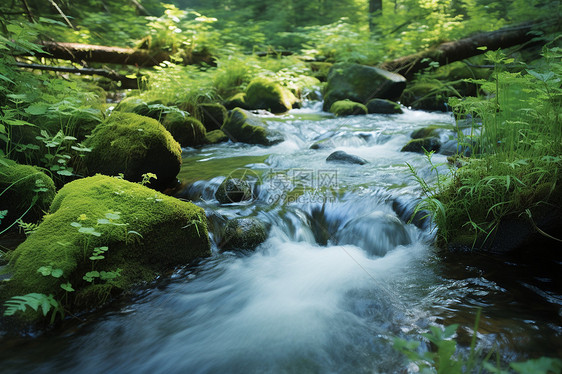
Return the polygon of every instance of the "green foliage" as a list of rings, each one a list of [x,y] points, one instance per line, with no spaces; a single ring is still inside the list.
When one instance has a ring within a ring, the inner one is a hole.
[[[61,318],[64,318],[64,311],[58,301],[54,298],[52,294],[48,295],[37,293],[30,293],[22,296],[15,296],[5,302],[4,306],[5,306],[4,316],[11,316],[18,312],[18,311],[25,312],[28,306],[36,312],[40,308],[43,315],[45,318],[52,309],[51,323],[53,323],[57,314],[60,314]]]

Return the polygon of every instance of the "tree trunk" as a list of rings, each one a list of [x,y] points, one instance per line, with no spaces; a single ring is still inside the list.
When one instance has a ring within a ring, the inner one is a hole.
[[[382,4],[382,0],[369,0],[369,28],[372,33],[374,31],[375,25],[373,21],[373,17],[379,12],[383,13],[382,12],[383,5]]]
[[[418,53],[382,63],[379,68],[400,74],[409,79],[413,78],[414,74],[430,66],[430,63],[435,61],[442,65],[472,57],[485,52],[481,47],[487,47],[487,50],[496,50],[502,48],[506,48],[532,41],[536,36],[530,32],[536,24],[534,23],[528,23],[517,26],[506,28],[491,32],[477,34],[470,37],[451,42],[443,43],[434,48]]]

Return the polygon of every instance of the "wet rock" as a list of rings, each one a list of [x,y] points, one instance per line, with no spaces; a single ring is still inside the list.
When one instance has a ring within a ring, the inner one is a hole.
[[[221,129],[233,142],[242,142],[250,144],[269,145],[276,144],[284,140],[281,134],[277,132],[268,130],[268,129],[264,121],[260,118],[245,110],[236,107],[231,113]]]
[[[442,111],[444,112],[448,110],[447,104],[449,97],[458,97],[458,94],[450,87],[438,81],[424,82],[414,82],[407,87],[403,92],[400,98],[402,104],[413,109],[433,111]]]
[[[348,100],[341,100],[333,103],[330,108],[330,112],[338,117],[342,116],[357,115],[363,115],[367,114],[367,108],[362,104]]]
[[[413,139],[418,139],[432,137],[440,138],[441,133],[443,130],[443,128],[439,126],[428,126],[414,131],[410,136]]]
[[[399,114],[403,113],[402,109],[400,108],[400,104],[389,100],[381,99],[373,99],[368,101],[366,105],[369,114]]]
[[[257,219],[250,217],[229,220],[226,226],[225,233],[220,246],[224,250],[254,250],[259,245],[265,241],[267,237],[267,230],[264,224]]]
[[[434,151],[432,152],[438,152],[441,146],[440,139],[435,137],[425,137],[427,138],[414,139],[408,142],[401,150],[401,152],[409,152],[422,153]]]
[[[92,152],[87,153],[84,160],[88,175],[93,175],[99,173],[111,176],[122,174],[126,180],[137,182],[142,180],[143,174],[152,173],[158,177],[151,185],[156,188],[165,188],[176,181],[176,177],[179,172],[182,162],[180,145],[164,127],[156,120],[132,113],[114,112],[106,121],[96,127],[91,136],[84,142],[85,146],[92,148]]]
[[[459,144],[458,139],[451,139],[441,145],[439,153],[448,156],[458,155],[462,155],[468,157],[472,154],[474,149],[475,145],[463,144]]]
[[[248,181],[236,178],[226,178],[221,184],[218,188],[215,194],[215,197],[220,204],[227,204],[251,200],[253,197],[253,192],[252,187]]]
[[[327,112],[335,101],[348,99],[360,103],[365,103],[369,100],[375,98],[387,99],[395,101],[399,98],[406,85],[406,80],[403,76],[370,66],[346,63],[339,63],[332,66],[327,78],[327,83],[324,94],[324,99],[323,110]]]
[[[369,162],[359,156],[351,155],[343,151],[335,151],[328,156],[326,160],[328,162],[334,162],[352,164],[356,164],[363,165]]]

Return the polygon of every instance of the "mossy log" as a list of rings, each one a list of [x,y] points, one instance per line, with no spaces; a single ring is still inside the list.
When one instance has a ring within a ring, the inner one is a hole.
[[[537,27],[537,23],[527,23],[509,27],[490,32],[476,34],[469,37],[454,41],[443,43],[434,48],[414,54],[406,56],[390,61],[385,62],[380,65],[382,69],[400,74],[409,79],[413,78],[415,73],[429,67],[432,62],[437,62],[441,65],[445,65],[455,61],[463,60],[483,53],[487,50],[494,50],[506,48],[532,41],[536,37],[536,33],[530,33]]]

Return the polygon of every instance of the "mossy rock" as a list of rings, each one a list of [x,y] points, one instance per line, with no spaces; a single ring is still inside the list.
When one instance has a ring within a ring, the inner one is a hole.
[[[108,295],[128,290],[136,284],[153,280],[156,276],[171,271],[175,266],[184,265],[197,258],[211,255],[204,211],[195,205],[164,195],[142,185],[111,177],[97,175],[69,183],[60,190],[51,205],[50,212],[32,235],[13,252],[8,268],[11,278],[0,290],[2,300],[12,296],[33,293],[50,294],[64,304],[66,310],[74,312],[99,306],[107,299]],[[103,281],[100,277],[103,271],[106,276],[120,268],[120,275]],[[53,274],[44,276],[37,270],[43,267],[58,272],[57,277]],[[68,281],[76,291],[66,294],[60,286]],[[107,247],[101,258],[93,259],[95,248]],[[83,277],[90,271],[99,272],[98,276],[91,274],[94,282],[89,282]]]
[[[447,104],[449,97],[459,97],[458,92],[448,85],[435,80],[433,81],[424,81],[414,82],[405,89],[400,99],[402,104],[413,109],[433,111],[447,111],[448,107]]]
[[[365,103],[374,98],[386,99],[396,101],[400,96],[406,85],[406,80],[403,76],[377,68],[365,65],[345,63],[337,63],[332,66],[328,75],[327,84],[325,88],[323,110],[328,111],[334,102],[347,99],[360,103]]]
[[[39,169],[33,166],[16,164],[16,162],[6,159],[2,159],[0,165],[0,202],[0,211],[7,211],[2,214],[3,218],[0,219],[0,231],[4,230],[17,220],[21,218],[22,221],[28,223],[35,223],[40,220],[47,210],[53,199],[56,191],[53,180]]]
[[[246,94],[242,92],[234,95],[228,98],[223,104],[224,105],[226,109],[231,110],[235,108],[248,109],[250,109],[248,105],[246,103]]]
[[[277,144],[283,140],[282,136],[278,133],[267,130],[266,125],[262,119],[245,110],[236,107],[230,114],[227,120],[221,129],[233,142],[242,142],[250,144],[267,145]]]
[[[468,79],[485,80],[487,81],[491,75],[493,69],[487,68],[472,67],[461,61],[457,61],[440,67],[431,76],[431,77],[447,83],[459,93],[462,97],[471,96],[476,96],[479,89],[479,85],[466,81]]]
[[[205,139],[207,144],[216,144],[224,142],[227,142],[229,139],[227,135],[221,130],[212,130],[214,131],[207,132]]]
[[[293,104],[297,101],[295,96],[290,91],[271,79],[263,77],[259,77],[252,80],[246,89],[246,93],[245,104],[251,109],[264,109],[274,113],[283,113],[291,109]]]
[[[133,113],[149,117],[158,120],[162,119],[164,115],[168,108],[164,105],[162,101],[158,100],[154,100],[148,102],[136,96],[126,97],[116,106],[115,110],[123,112]]]
[[[206,129],[200,121],[192,117],[188,116],[186,112],[173,112],[168,114],[167,114],[163,121],[163,125],[170,133],[177,142],[179,142],[182,147],[191,147],[205,144]]]
[[[363,115],[367,114],[367,109],[365,105],[355,102],[348,100],[341,100],[333,103],[330,108],[330,112],[339,117],[341,116],[358,115]]]
[[[84,159],[88,174],[93,175],[97,173],[113,176],[123,174],[125,179],[136,182],[142,180],[143,174],[152,173],[158,177],[153,186],[157,188],[164,188],[173,183],[180,169],[182,160],[180,145],[164,127],[156,120],[132,113],[114,112],[105,122],[99,125],[85,142],[86,146],[92,148],[91,152],[87,153]]]
[[[197,113],[198,118],[204,126],[207,131],[219,130],[224,123],[228,115],[226,108],[222,105],[217,103],[205,103],[199,105]]]
[[[402,109],[400,108],[400,104],[389,100],[381,99],[372,99],[367,102],[366,106],[369,114],[399,114],[403,113]]]
[[[443,129],[443,127],[432,125],[434,126],[429,126],[413,131],[411,135],[410,135],[412,139],[418,139],[430,137],[439,137],[440,133]]]
[[[435,152],[439,152],[441,145],[439,138],[435,137],[425,137],[427,138],[414,139],[408,142],[401,150],[401,152],[411,152],[420,153],[431,152],[431,151]]]
[[[224,236],[220,246],[224,250],[253,250],[267,239],[267,230],[264,224],[257,219],[252,217],[247,217],[245,218],[238,218],[230,220],[227,223]]]

